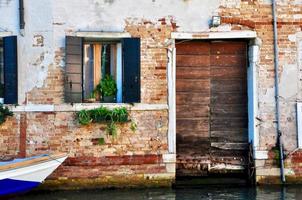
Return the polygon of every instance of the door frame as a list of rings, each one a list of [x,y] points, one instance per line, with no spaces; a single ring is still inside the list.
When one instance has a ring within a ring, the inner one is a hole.
[[[168,138],[168,142],[169,152],[176,154],[176,52],[175,41],[180,39],[195,40],[211,40],[218,39],[222,40],[233,39],[246,39],[249,41],[248,48],[248,59],[247,74],[248,106],[248,139],[251,144],[252,142],[254,153],[259,145],[259,132],[256,120],[258,115],[258,108],[257,75],[258,74],[257,65],[259,58],[259,40],[255,31],[231,31],[229,32],[213,32],[191,33],[186,33],[172,32],[171,35],[170,46],[168,49],[168,64],[167,68],[168,80],[168,94],[169,116]]]

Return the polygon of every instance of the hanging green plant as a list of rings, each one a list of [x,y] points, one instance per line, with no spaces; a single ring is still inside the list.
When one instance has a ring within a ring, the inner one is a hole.
[[[91,115],[89,111],[85,110],[82,110],[77,113],[78,122],[82,125],[89,125],[87,124],[91,123],[92,119],[91,121],[91,116],[89,115]]]
[[[127,122],[128,120],[128,113],[127,109],[123,107],[124,108],[114,108],[111,113],[111,115],[112,121],[121,122]]]
[[[110,120],[110,110],[108,110],[108,109],[104,107],[101,107],[96,109],[90,110],[89,110],[91,121],[91,122],[96,123],[100,123]]]
[[[133,133],[135,133],[137,129],[137,123],[133,121],[131,121],[130,129],[131,129]]]
[[[82,125],[87,125],[91,123],[106,123],[107,125],[106,130],[107,134],[112,136],[115,137],[117,136],[117,128],[116,123],[125,123],[131,121],[127,118],[129,118],[129,114],[126,108],[124,107],[119,108],[115,108],[111,110],[102,106],[100,107],[95,109],[89,110],[82,110],[78,112],[77,113],[77,118],[78,122]]]
[[[3,104],[0,104],[0,125],[4,123],[6,121],[7,117],[12,116],[13,116],[13,112],[12,112],[7,108],[9,107],[4,107]]]
[[[115,122],[113,121],[108,123],[107,124],[106,131],[108,135],[112,135],[110,136],[115,137],[117,136],[117,127]]]

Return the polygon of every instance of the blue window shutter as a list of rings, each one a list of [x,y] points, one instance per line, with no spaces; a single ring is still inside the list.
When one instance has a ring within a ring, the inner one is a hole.
[[[128,103],[135,103],[140,102],[140,48],[140,39],[138,38],[123,38],[122,41],[123,55],[122,53],[123,59],[123,102]]]
[[[66,36],[65,63],[66,63],[65,70],[65,102],[68,103],[80,103],[82,102],[83,92],[82,88],[83,78],[83,38],[79,37],[70,36]]]
[[[4,96],[4,103],[7,104],[16,104],[18,101],[18,84],[17,55],[17,37],[15,36],[8,36],[10,37],[5,37],[3,38],[4,48]]]

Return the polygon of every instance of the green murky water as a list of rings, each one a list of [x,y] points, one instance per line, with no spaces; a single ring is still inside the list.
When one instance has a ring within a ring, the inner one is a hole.
[[[290,200],[297,199],[302,200],[302,186],[290,186],[284,187],[274,186],[258,187],[254,188],[250,187],[226,186],[202,186],[198,188],[168,189],[170,188],[152,189],[110,190],[97,190],[75,191],[40,192],[33,192],[14,198],[17,200],[87,200],[126,200],[141,200],[139,199],[156,200],[196,200],[202,199],[211,200],[225,200],[223,199],[232,200],[284,200],[282,199]]]

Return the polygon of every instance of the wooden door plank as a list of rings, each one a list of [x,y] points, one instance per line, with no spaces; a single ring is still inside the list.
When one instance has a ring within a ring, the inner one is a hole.
[[[238,79],[245,79],[246,75],[246,68],[244,67],[233,66],[231,67],[219,67],[213,66],[215,67],[211,67],[210,73],[212,78],[223,79],[233,79],[231,80]]]
[[[179,105],[175,107],[177,108],[176,109],[177,117],[180,118],[196,118],[205,117],[209,117],[209,109],[210,111],[209,105],[194,105],[196,106],[188,105]]]
[[[218,67],[246,67],[246,56],[244,55],[212,55],[211,54],[210,59],[211,66]]]
[[[190,67],[188,68],[195,67],[205,67],[209,66],[210,62],[210,57],[207,55],[197,55],[199,56],[193,55],[177,55],[176,59],[176,63],[177,67]]]
[[[176,91],[179,92],[185,92],[189,91],[194,92],[198,92],[206,94],[208,97],[210,93],[210,81],[208,80],[198,80],[182,79],[178,79],[176,82]]]
[[[246,118],[234,118],[236,117],[220,118],[216,117],[211,119],[211,131],[227,131],[236,130],[239,128],[246,128],[248,124]]]
[[[215,95],[213,96],[219,95],[223,95],[223,93],[229,93],[229,92],[241,94],[242,93],[246,93],[247,87],[246,80],[224,80],[212,79],[211,82],[211,95]]]
[[[248,144],[246,143],[226,143],[212,142],[211,145],[211,147],[213,147],[224,150],[247,150],[248,148]]]
[[[231,92],[227,93],[224,93],[224,95],[215,95],[217,96],[212,95],[211,98],[211,103],[214,104],[223,104],[227,106],[230,105],[234,105],[241,104],[239,105],[246,104],[247,104],[247,97],[246,93],[240,93],[236,92],[232,93]]]
[[[209,131],[209,119],[207,118],[201,118],[187,119],[177,118],[176,127],[177,125],[177,132],[188,131],[197,131],[195,130],[202,131]]]
[[[221,42],[211,43],[211,49],[210,51],[211,55],[246,55],[247,53],[247,47],[246,42],[231,42],[227,41],[229,42]]]
[[[204,94],[200,92],[186,91],[182,91],[184,92],[179,91],[177,94],[176,99],[176,105],[191,105],[193,106],[198,105],[202,105],[206,104],[209,105],[210,103],[210,97],[209,92],[205,94]]]
[[[179,55],[209,55],[210,53],[210,43],[206,42],[195,42],[189,41],[191,42],[184,42],[176,44],[177,49],[176,54]]]
[[[176,79],[208,79],[210,75],[210,68],[208,67],[200,67],[196,68],[191,67],[189,70],[188,67],[177,66],[176,71]]]

